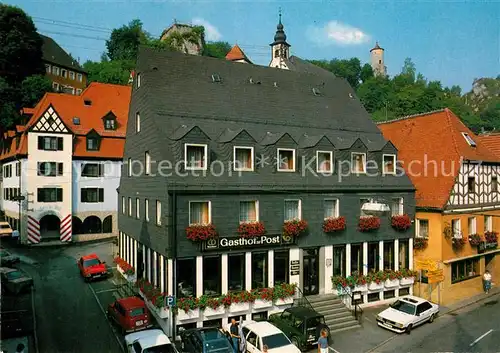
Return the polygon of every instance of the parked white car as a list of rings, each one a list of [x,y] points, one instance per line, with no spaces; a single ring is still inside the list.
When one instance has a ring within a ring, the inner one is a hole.
[[[432,323],[439,313],[439,306],[424,299],[413,296],[406,296],[400,298],[387,309],[377,315],[377,324],[382,327],[398,333],[402,333],[405,332],[409,334],[413,328],[426,322]]]
[[[247,344],[247,352],[252,353],[262,353],[264,345],[267,345],[269,353],[302,353],[288,338],[280,329],[268,322],[264,321],[247,321],[242,323],[242,330],[245,336]]]
[[[150,352],[173,353],[178,353],[178,351],[167,336],[166,336],[162,330],[158,329],[151,329],[133,333],[125,336],[126,349],[128,353],[146,353]]]

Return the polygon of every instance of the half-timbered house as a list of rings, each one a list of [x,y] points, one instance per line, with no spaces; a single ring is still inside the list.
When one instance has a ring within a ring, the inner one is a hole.
[[[482,275],[487,268],[492,273],[494,278],[500,277],[500,249],[497,249],[497,233],[500,228],[500,198],[498,184],[500,173],[500,160],[449,108],[438,111],[406,117],[378,124],[385,137],[394,143],[399,152],[399,161],[416,187],[416,213],[415,263],[416,269],[422,270],[423,277],[415,288],[415,294],[448,304],[482,292]]]

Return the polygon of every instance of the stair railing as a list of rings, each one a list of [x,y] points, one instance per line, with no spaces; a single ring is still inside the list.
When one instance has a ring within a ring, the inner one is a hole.
[[[302,291],[299,287],[296,287],[295,298],[293,299],[295,299],[292,305],[293,306],[306,307],[310,309],[314,310],[312,306]],[[297,300],[297,305],[296,303]]]
[[[361,320],[363,312],[363,309],[360,307],[359,302],[356,298],[355,300],[355,293],[357,292],[351,292],[351,304],[354,305],[354,315],[356,320],[359,321]],[[358,316],[359,314],[359,318],[358,320]]]

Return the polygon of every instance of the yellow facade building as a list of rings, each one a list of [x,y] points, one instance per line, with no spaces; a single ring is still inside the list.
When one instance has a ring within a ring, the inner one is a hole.
[[[471,131],[448,109],[407,117],[383,123],[378,125],[386,138],[391,140],[398,150],[399,167],[404,169],[416,187],[416,232],[414,242],[414,269],[421,270],[421,278],[415,282],[414,294],[442,305],[448,305],[483,292],[482,276],[487,269],[491,272],[494,284],[500,277],[500,250],[498,246],[498,232],[500,228],[500,190],[498,186],[498,178],[500,174],[500,159]]]

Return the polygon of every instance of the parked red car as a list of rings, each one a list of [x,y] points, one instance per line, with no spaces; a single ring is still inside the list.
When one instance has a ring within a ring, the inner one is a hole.
[[[92,254],[83,256],[79,259],[78,264],[79,269],[81,274],[87,282],[93,279],[107,277],[108,275],[108,270],[105,262],[102,262],[96,254]]]
[[[107,314],[108,318],[117,324],[121,329],[123,334],[149,328],[153,326],[151,322],[149,313],[145,303],[143,300],[137,297],[129,297],[116,300],[114,303],[110,304],[107,310]]]

